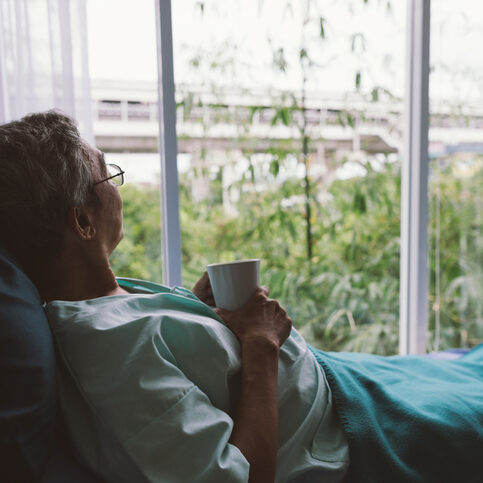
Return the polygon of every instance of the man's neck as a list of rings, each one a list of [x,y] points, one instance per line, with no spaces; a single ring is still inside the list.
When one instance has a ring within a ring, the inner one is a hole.
[[[64,252],[57,263],[50,267],[36,278],[35,282],[44,301],[59,300],[67,300],[71,301],[84,300],[110,295],[126,293],[118,284],[109,263],[107,256],[96,259],[87,259],[71,254]]]

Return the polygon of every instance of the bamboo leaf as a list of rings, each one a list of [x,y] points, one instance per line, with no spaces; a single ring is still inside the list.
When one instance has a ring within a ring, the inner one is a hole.
[[[289,109],[289,108],[284,107],[280,109],[280,118],[282,122],[285,126],[289,126],[291,121],[291,113]]]
[[[319,19],[320,35],[321,39],[325,39],[326,38],[325,25],[326,20],[324,17],[320,17]]]
[[[379,99],[379,89],[376,87],[372,89],[371,94],[371,98],[373,102],[377,102]]]
[[[285,53],[284,48],[278,48],[273,54],[273,58],[272,63],[274,67],[278,68],[281,72],[286,72],[288,65],[285,57]]]

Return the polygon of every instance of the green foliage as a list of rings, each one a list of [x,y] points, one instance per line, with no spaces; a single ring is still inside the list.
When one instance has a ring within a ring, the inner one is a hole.
[[[162,275],[160,231],[159,189],[156,187],[145,189],[131,185],[126,185],[120,188],[123,199],[124,231],[124,238],[111,256],[111,264],[115,273],[120,276],[147,279],[155,281],[162,281]]]
[[[192,177],[185,175],[180,178],[180,207],[184,285],[190,288],[198,280],[207,264],[217,261],[257,257],[262,258],[262,282],[271,288],[271,295],[281,301],[307,340],[325,350],[352,350],[394,355],[398,349],[399,283],[400,168],[398,163],[384,163],[377,170],[365,161],[366,176],[335,180],[328,188],[316,184],[313,202],[314,253],[310,262],[306,260],[305,249],[303,200],[300,196],[300,178],[278,179],[275,175],[263,191],[257,190],[251,176],[231,188],[240,190],[240,198],[235,204],[236,213],[230,217],[223,208],[222,172],[210,180],[210,196],[194,203],[191,196]],[[431,287],[429,341],[428,349],[476,345],[483,337],[483,264],[483,239],[481,235],[481,199],[478,195],[483,179],[483,171],[480,167],[473,177],[459,178],[454,175],[456,161],[438,170],[431,179],[430,243],[431,247]],[[112,257],[113,268],[118,275],[161,280],[158,189],[127,186],[123,188],[125,238]],[[436,298],[434,281],[436,276],[434,249],[437,239],[439,244],[439,261],[440,296]],[[439,310],[439,329],[436,328],[436,311]]]

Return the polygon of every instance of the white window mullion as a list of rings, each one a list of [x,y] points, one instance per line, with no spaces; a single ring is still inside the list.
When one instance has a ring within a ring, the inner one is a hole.
[[[177,151],[175,94],[174,81],[172,32],[171,17],[171,0],[155,0],[156,8],[157,43],[158,73],[159,139],[161,170],[161,184],[162,246],[163,282],[168,285],[181,285],[182,281],[181,268],[181,245],[179,213]]]
[[[420,354],[425,352],[428,316],[428,163],[429,65],[430,0],[408,0],[407,31],[407,49],[405,109],[405,135],[402,167],[401,206],[400,334],[399,347],[400,354]]]

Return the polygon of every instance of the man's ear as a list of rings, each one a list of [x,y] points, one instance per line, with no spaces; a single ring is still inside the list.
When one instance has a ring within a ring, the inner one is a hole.
[[[68,224],[74,231],[82,240],[92,240],[96,234],[96,230],[93,224],[92,219],[92,215],[89,210],[85,207],[73,207],[69,209],[67,219]]]

